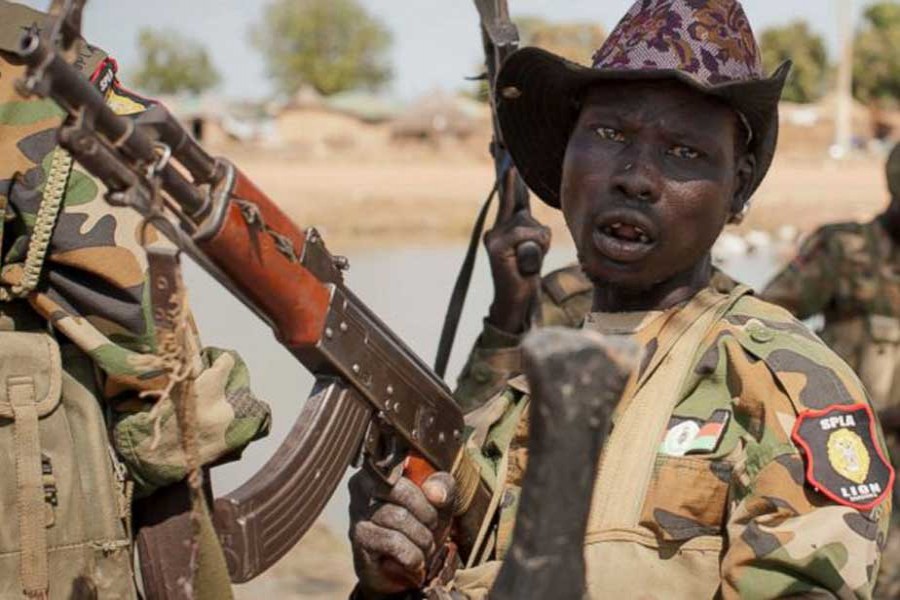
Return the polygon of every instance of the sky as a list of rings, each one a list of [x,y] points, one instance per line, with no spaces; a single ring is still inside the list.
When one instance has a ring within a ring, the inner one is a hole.
[[[102,47],[120,61],[123,82],[128,82],[128,71],[136,69],[137,57],[136,41],[138,30],[146,26],[175,29],[204,44],[224,79],[216,92],[231,98],[258,99],[266,97],[272,92],[261,57],[249,44],[247,31],[252,24],[258,22],[263,8],[271,0],[88,0],[83,28],[88,40]],[[407,101],[437,88],[453,90],[468,86],[464,78],[473,75],[474,66],[482,60],[476,10],[471,0],[360,0],[369,12],[379,18],[393,33],[392,59],[395,78],[385,92],[397,99]],[[857,13],[875,0],[745,0],[743,4],[757,35],[765,28],[803,18],[824,37],[833,57],[838,47],[837,2],[853,2]],[[534,15],[557,21],[580,20],[600,22],[608,32],[631,5],[631,0],[508,0],[513,15]],[[50,0],[17,0],[34,7],[44,9],[50,6]]]

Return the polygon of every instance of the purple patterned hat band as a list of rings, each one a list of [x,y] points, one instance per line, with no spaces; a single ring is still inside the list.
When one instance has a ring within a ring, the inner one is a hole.
[[[763,79],[760,51],[742,6],[735,0],[637,0],[593,57],[593,68],[603,70],[640,71],[672,70],[681,72],[703,86],[711,86],[725,83]]]

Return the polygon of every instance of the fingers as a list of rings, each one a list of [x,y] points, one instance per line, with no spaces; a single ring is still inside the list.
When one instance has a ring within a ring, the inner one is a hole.
[[[484,242],[490,256],[495,257],[506,257],[513,256],[519,244],[526,241],[535,241],[545,254],[549,249],[551,242],[551,230],[534,219],[527,213],[522,211],[515,214],[512,218],[488,231],[485,235]]]
[[[380,499],[399,505],[408,510],[411,515],[431,531],[439,524],[439,515],[437,509],[431,503],[420,488],[406,478],[402,478],[388,491],[387,495],[381,495]]]
[[[371,553],[394,561],[413,574],[425,568],[425,554],[408,538],[400,532],[377,525],[370,521],[361,521],[354,526],[350,541]]]
[[[349,535],[353,549],[355,569],[363,587],[385,593],[393,593],[421,585],[425,576],[427,560],[437,549],[435,530],[446,531],[455,500],[455,482],[448,473],[437,473],[428,478],[421,489],[406,478],[402,478],[392,487],[373,474],[363,470],[354,475],[349,481],[351,526]]]
[[[426,498],[438,511],[442,513],[453,507],[456,495],[456,483],[453,477],[447,472],[439,472],[433,474],[423,483],[422,490]]]
[[[417,520],[403,507],[392,504],[382,504],[374,513],[370,521],[374,524],[384,528],[402,533],[405,537],[419,548],[425,556],[429,556],[435,551],[435,542],[433,534],[427,527]]]
[[[350,505],[349,510],[351,523],[360,520],[367,519],[372,513],[375,508],[375,502],[377,498],[376,491],[381,483],[376,477],[365,469],[360,469],[349,480],[348,485],[350,500]]]

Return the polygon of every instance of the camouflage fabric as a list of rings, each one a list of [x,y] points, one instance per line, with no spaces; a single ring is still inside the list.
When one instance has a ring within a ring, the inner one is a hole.
[[[867,223],[841,223],[826,225],[815,232],[805,241],[796,257],[768,285],[760,296],[788,309],[801,319],[821,313],[824,317],[823,340],[858,372],[871,395],[876,408],[883,409],[900,404],[900,388],[897,376],[900,363],[900,249],[877,218]],[[900,512],[893,517],[894,526],[885,551],[885,559],[876,594],[880,598],[900,598]],[[892,457],[900,456],[900,436],[888,431],[887,440]]]
[[[154,409],[153,400],[141,394],[161,390],[167,379],[156,353],[156,341],[147,286],[147,260],[139,239],[141,219],[135,212],[106,204],[103,186],[76,165],[68,176],[62,209],[56,222],[39,286],[26,299],[7,303],[4,313],[25,304],[52,326],[62,341],[71,342],[91,357],[97,369],[97,395],[106,407],[113,440],[137,485],[138,496],[183,478],[186,464],[178,449],[178,431],[171,399]],[[56,141],[56,132],[63,115],[51,100],[22,100],[13,87],[24,71],[12,54],[0,52],[0,205],[4,210],[1,285],[12,286],[22,279],[22,269]],[[240,451],[248,442],[267,433],[270,422],[270,410],[251,393],[246,369],[237,354],[209,349],[201,354],[198,340],[193,354],[198,370],[203,369],[195,387],[198,394],[201,455],[206,463]],[[146,105],[114,84],[107,100],[119,114],[136,114]],[[0,42],[10,42],[11,17],[21,18],[21,7],[0,1],[1,12]],[[88,45],[81,57],[84,72],[92,72],[106,55]],[[166,244],[151,228],[147,236],[152,244]]]
[[[760,296],[789,310],[799,318],[804,319],[821,313],[826,320],[822,338],[855,369],[859,369],[862,338],[846,339],[838,326],[847,320],[874,315],[900,318],[900,249],[877,219],[866,223],[840,223],[827,225],[817,230],[805,241],[797,255],[766,287]]]
[[[506,381],[521,371],[521,361],[518,347],[522,336],[507,333],[497,329],[485,320],[482,333],[477,340],[458,379],[454,396],[465,412],[478,407],[502,390]],[[590,308],[593,300],[593,286],[584,275],[579,265],[573,264],[550,273],[542,278],[538,311],[540,324],[548,326],[579,327]]]
[[[464,411],[470,411],[482,405],[503,389],[505,382],[521,372],[521,361],[518,347],[522,336],[500,331],[485,320],[482,333],[476,341],[457,382],[454,397]],[[542,278],[538,313],[541,326],[580,327],[591,308],[593,300],[593,286],[576,263],[551,272]],[[729,290],[734,286],[734,281],[722,272],[715,269],[712,285],[718,289]]]
[[[869,402],[852,370],[785,310],[744,294],[744,287],[730,293],[740,296],[706,332],[695,353],[689,356],[687,373],[666,373],[665,353],[670,350],[680,322],[696,320],[699,310],[697,299],[668,311],[627,317],[641,323],[617,332],[633,336],[644,347],[644,357],[613,418],[618,427],[631,404],[636,381],[664,376],[683,381],[656,453],[647,492],[641,500],[634,529],[623,533],[593,530],[597,516],[596,503],[586,541],[588,578],[615,552],[591,553],[592,544],[607,543],[620,534],[620,551],[632,547],[651,554],[652,562],[625,566],[629,597],[653,598],[710,597],[757,599],[800,597],[870,598],[882,547],[886,541],[891,504],[890,498],[870,510],[859,510],[834,502],[805,482],[805,458],[790,437],[799,413],[831,406]],[[502,486],[499,512],[488,542],[494,546],[489,561],[459,573],[456,584],[471,598],[484,597],[468,590],[487,590],[511,535],[522,476],[527,463],[528,395],[521,383],[515,383],[474,414],[495,416],[481,421],[473,429],[473,451],[487,481]],[[714,425],[715,443],[704,443],[700,435],[681,445],[676,434],[685,422]],[[684,596],[686,587],[706,587],[708,594]],[[686,572],[675,567],[693,553],[694,561]],[[599,478],[611,457],[603,450]],[[608,323],[606,315],[591,315],[599,323]],[[511,421],[512,406],[520,415]],[[608,591],[594,586],[592,594]]]

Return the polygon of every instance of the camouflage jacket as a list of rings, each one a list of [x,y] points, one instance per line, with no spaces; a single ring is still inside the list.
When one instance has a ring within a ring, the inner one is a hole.
[[[156,406],[152,396],[166,385],[167,375],[159,359],[147,283],[147,259],[139,238],[142,218],[130,209],[112,207],[104,201],[104,186],[76,165],[61,172],[63,197],[37,287],[24,298],[0,303],[0,312],[18,328],[51,326],[61,343],[77,348],[91,359],[96,369],[95,395],[106,406],[112,440],[135,481],[138,496],[183,478],[187,471],[171,399]],[[55,135],[64,115],[51,100],[22,99],[13,87],[24,71],[11,52],[23,30],[39,25],[43,15],[25,7],[0,0],[0,159],[0,206],[3,216],[0,284],[8,291],[23,279],[23,269],[37,214],[47,190],[48,174],[60,152]],[[248,371],[236,353],[212,348],[202,350],[196,341],[192,359],[195,365],[200,457],[205,464],[239,452],[248,442],[267,433],[270,422],[270,409],[251,394]],[[79,41],[78,64],[87,76],[115,75],[115,64],[100,50]],[[149,103],[114,83],[107,93],[108,104],[120,114],[138,114]],[[148,233],[150,243],[166,244],[151,228]]]
[[[480,406],[503,389],[506,381],[522,371],[519,347],[521,335],[510,334],[494,327],[485,320],[481,334],[475,343],[457,382],[454,397],[465,412]],[[591,309],[593,300],[593,285],[584,274],[579,265],[576,263],[551,272],[542,278],[539,298],[538,319],[541,326],[580,327]],[[730,289],[734,283],[729,277],[716,269],[713,284],[723,290]]]
[[[712,597],[756,599],[803,596],[870,598],[888,525],[891,505],[882,437],[876,421],[867,415],[867,396],[850,368],[786,311],[748,295],[742,286],[727,294],[732,301],[698,334],[694,352],[679,352],[677,337],[701,314],[703,294],[723,294],[709,290],[685,305],[641,319],[640,325],[614,330],[599,316],[589,318],[607,333],[631,335],[644,347],[644,358],[616,411],[613,430],[604,448],[586,541],[588,579],[593,597],[692,598]],[[484,598],[510,540],[523,472],[527,464],[528,404],[527,384],[520,379],[467,418],[473,430],[471,448],[486,481],[493,484],[499,507],[485,544],[487,561],[457,573],[456,590],[471,598]],[[638,468],[647,472],[648,482],[635,500],[627,493],[616,494],[615,484],[631,485],[627,471],[609,480],[612,447],[628,449],[640,443],[642,419],[662,423],[659,436],[649,436],[651,463]],[[820,436],[801,451],[806,434],[794,437],[795,426],[825,420],[822,431],[832,426],[828,419],[852,406],[866,426],[853,431],[835,423],[831,437]],[[877,477],[877,497],[867,505],[852,505],[841,495],[857,482]],[[632,521],[626,526],[604,527],[605,510],[619,511],[632,502]],[[647,399],[648,413],[628,414],[656,378],[660,393]],[[849,462],[834,452],[845,438],[852,439]],[[667,403],[675,406],[658,415],[652,409]],[[597,499],[605,494],[613,499],[602,507]],[[617,428],[625,438],[613,443]],[[869,470],[859,478],[859,464]],[[672,372],[679,362],[687,368]]]
[[[814,232],[804,243],[794,260],[768,284],[762,294],[767,300],[783,306],[802,319],[822,312],[828,321],[860,315],[881,314],[896,317],[900,316],[900,249],[878,219],[865,223],[847,222],[826,225]]]
[[[506,381],[521,371],[521,362],[518,347],[521,336],[507,333],[495,328],[485,320],[482,332],[475,344],[459,377],[454,395],[464,412],[478,407],[502,390]],[[585,276],[578,264],[573,264],[550,273],[542,278],[538,311],[540,323],[544,326],[579,327],[592,306],[593,298],[593,285]]]
[[[797,255],[766,287],[760,296],[768,301],[784,306],[801,320],[820,313],[825,317],[824,339],[856,369],[859,357],[853,351],[859,340],[845,340],[836,328],[840,323],[873,315],[900,318],[900,248],[877,218],[867,223],[840,223],[827,225],[817,230],[805,241]]]

